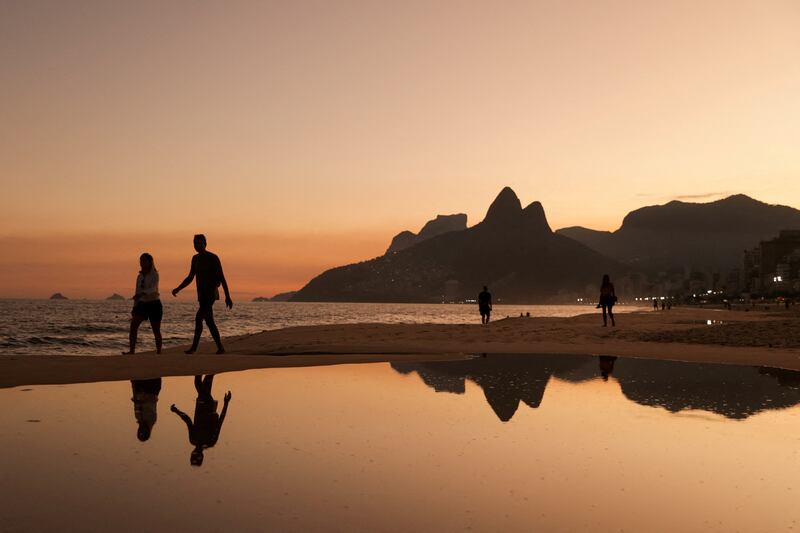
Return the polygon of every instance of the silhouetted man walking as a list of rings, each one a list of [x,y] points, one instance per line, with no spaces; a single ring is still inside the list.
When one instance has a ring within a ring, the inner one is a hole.
[[[479,310],[481,317],[482,324],[488,324],[490,319],[490,315],[492,310],[492,297],[490,292],[488,292],[488,287],[484,286],[482,292],[478,296],[478,300]]]
[[[195,328],[192,346],[184,353],[189,354],[195,353],[198,347],[203,327],[203,321],[205,321],[217,347],[217,354],[225,353],[217,327],[214,320],[213,311],[213,303],[220,298],[218,287],[222,285],[225,295],[225,302],[228,309],[232,308],[233,304],[223,272],[221,262],[218,256],[206,250],[207,243],[204,235],[200,234],[194,236],[194,248],[198,253],[192,257],[190,272],[183,282],[171,292],[175,296],[196,278],[196,284],[199,306],[195,321]]]

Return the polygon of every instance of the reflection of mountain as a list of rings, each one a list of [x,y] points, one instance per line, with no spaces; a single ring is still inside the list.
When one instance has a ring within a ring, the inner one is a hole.
[[[406,374],[416,371],[424,383],[438,392],[447,392],[461,394],[465,392],[465,380],[469,379],[482,388],[487,401],[501,421],[509,421],[517,411],[520,401],[532,408],[539,407],[550,376],[575,369],[593,358],[587,357],[561,357],[541,356],[529,357],[494,355],[489,357],[463,361],[450,362],[412,363],[392,363],[392,368],[401,373]]]
[[[509,421],[518,409],[520,401],[532,408],[539,407],[550,376],[577,384],[598,377],[604,372],[618,381],[626,398],[641,405],[662,407],[672,412],[688,409],[701,409],[733,419],[743,419],[765,410],[790,407],[800,403],[800,372],[778,369],[727,365],[688,363],[639,359],[601,359],[589,356],[542,356],[492,355],[486,358],[452,362],[410,363],[392,363],[392,368],[402,374],[417,373],[425,384],[438,392],[465,393],[465,381],[470,380],[482,388],[487,401],[500,420]]]
[[[633,359],[617,361],[614,374],[627,398],[642,405],[660,406],[672,412],[688,409],[700,409],[719,414],[731,419],[744,419],[761,411],[790,407],[800,403],[800,390],[796,389],[800,373],[784,370],[742,366],[675,362]],[[793,381],[795,387],[786,386]]]

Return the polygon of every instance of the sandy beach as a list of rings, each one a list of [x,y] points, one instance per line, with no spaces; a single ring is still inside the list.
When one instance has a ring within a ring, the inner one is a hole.
[[[227,354],[217,357],[212,343],[203,343],[197,355],[183,355],[183,346],[170,347],[160,355],[146,353],[129,356],[114,355],[102,356],[0,355],[0,387],[132,379],[220,372],[259,368],[379,362],[401,362],[458,359],[486,353],[610,355],[645,358],[767,366],[800,370],[800,314],[794,310],[753,311],[687,308],[676,308],[669,311],[650,311],[619,314],[616,327],[603,327],[598,313],[566,318],[508,318],[495,321],[488,325],[398,324],[353,324],[337,326],[311,326],[288,328],[226,339]]]

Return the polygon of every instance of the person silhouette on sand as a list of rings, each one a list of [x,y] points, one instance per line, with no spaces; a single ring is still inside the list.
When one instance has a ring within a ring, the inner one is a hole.
[[[198,395],[196,400],[195,411],[193,420],[173,404],[169,409],[178,415],[187,425],[190,443],[195,447],[190,456],[190,464],[199,467],[203,464],[205,450],[212,447],[217,443],[232,395],[230,391],[225,394],[223,407],[221,413],[216,414],[218,403],[211,394],[214,374],[204,376],[198,375],[194,377],[194,384]]]
[[[615,320],[613,314],[613,307],[617,300],[613,283],[611,282],[608,274],[605,274],[602,279],[600,291],[599,305],[602,309],[603,321],[603,327],[607,327],[607,314],[610,319],[612,324],[612,327],[615,326]]]
[[[204,320],[217,346],[217,354],[225,353],[213,314],[213,305],[219,298],[219,285],[223,287],[225,295],[225,302],[228,309],[232,309],[233,304],[227,283],[223,273],[221,262],[218,256],[206,250],[207,242],[204,235],[199,234],[194,236],[193,244],[197,254],[193,256],[189,274],[179,286],[172,290],[172,295],[175,296],[196,278],[196,284],[199,307],[195,319],[195,328],[192,346],[184,352],[191,355],[197,351],[203,327]]]
[[[482,324],[488,324],[490,319],[490,315],[492,310],[492,298],[491,294],[488,290],[488,286],[484,286],[483,291],[479,293],[478,297],[478,301],[479,311],[481,316],[481,320]]]
[[[154,378],[156,379],[131,380],[132,392],[132,400],[134,407],[134,415],[138,425],[137,432],[137,437],[139,441],[144,442],[149,439],[154,425],[157,419],[157,403],[162,384],[161,378]]]
[[[121,353],[124,355],[135,354],[139,326],[144,320],[149,320],[155,338],[156,352],[160,355],[162,346],[162,337],[160,329],[163,313],[163,309],[159,294],[159,274],[155,267],[152,255],[148,253],[142,253],[139,260],[141,270],[137,276],[134,297],[134,306],[131,312],[131,318],[129,336],[129,350]]]
[[[609,376],[613,373],[614,369],[615,362],[618,358],[614,356],[599,356],[599,367],[602,379],[605,381],[608,381]]]

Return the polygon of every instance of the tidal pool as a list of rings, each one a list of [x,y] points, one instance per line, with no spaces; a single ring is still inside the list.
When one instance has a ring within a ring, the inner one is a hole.
[[[493,355],[463,361],[410,364],[374,364],[256,370],[216,375],[213,380],[179,377],[148,381],[25,387],[0,390],[0,531],[80,530],[85,531],[255,531],[259,530],[400,531],[418,530],[539,531],[781,531],[798,527],[800,483],[800,373],[767,368],[592,357]]]

